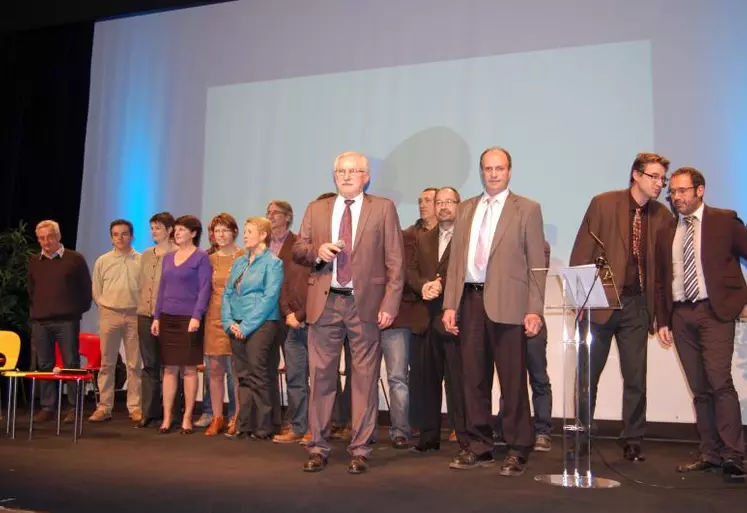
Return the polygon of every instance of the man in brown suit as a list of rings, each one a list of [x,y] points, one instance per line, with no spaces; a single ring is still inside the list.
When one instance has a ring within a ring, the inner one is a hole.
[[[672,173],[669,196],[679,219],[668,222],[660,231],[656,246],[656,318],[660,340],[668,346],[674,343],[693,396],[696,423],[701,440],[699,457],[696,461],[677,466],[679,472],[708,471],[722,466],[726,480],[744,480],[744,441],[739,400],[731,374],[735,332],[735,320],[747,303],[747,289],[740,265],[740,258],[747,258],[747,229],[734,211],[714,208],[704,204],[705,178],[697,169],[684,167]]]
[[[412,318],[414,338],[420,339],[419,351],[411,363],[421,368],[421,386],[417,387],[418,395],[412,399],[420,404],[422,415],[418,426],[421,430],[419,443],[412,450],[419,453],[440,450],[442,390],[442,383],[448,370],[452,397],[450,407],[457,439],[461,447],[468,447],[469,441],[466,430],[463,393],[462,366],[459,338],[445,331],[441,318],[443,303],[443,285],[446,280],[457,208],[461,199],[459,193],[453,187],[445,187],[437,191],[435,203],[438,219],[438,227],[418,235],[413,254],[407,265],[408,285],[423,299],[413,310]]]
[[[348,473],[359,474],[366,471],[371,450],[368,443],[374,431],[378,406],[378,380],[381,356],[380,331],[390,326],[398,312],[404,281],[404,253],[400,224],[395,206],[390,200],[364,194],[364,189],[370,178],[368,159],[362,154],[347,151],[335,160],[334,174],[338,197],[313,202],[308,206],[293,251],[294,259],[298,264],[315,266],[308,279],[307,320],[309,327],[309,365],[311,386],[309,412],[309,422],[312,441],[308,444],[310,456],[304,467],[304,471],[315,472],[325,469],[330,448],[329,440],[340,353],[346,335],[350,343],[352,375],[352,414],[353,436],[347,449],[352,457]]]
[[[527,389],[527,338],[537,335],[541,331],[544,306],[545,274],[531,271],[544,267],[544,232],[540,204],[511,192],[508,188],[511,175],[511,156],[505,149],[494,147],[484,151],[480,159],[481,176],[485,190],[483,194],[465,201],[458,207],[443,303],[443,322],[447,331],[460,337],[469,446],[460,452],[450,463],[451,468],[468,469],[493,465],[493,431],[491,425],[491,385],[492,369],[485,364],[492,357],[498,372],[504,403],[503,435],[508,447],[508,453],[501,467],[500,475],[517,476],[523,473],[534,440]]]
[[[639,153],[630,168],[630,188],[600,194],[592,199],[579,229],[570,258],[570,266],[594,263],[600,255],[606,257],[615,284],[620,296],[621,309],[605,309],[592,312],[591,329],[593,340],[590,350],[590,412],[593,419],[599,380],[607,360],[613,335],[617,342],[624,385],[623,398],[623,430],[621,436],[624,446],[624,457],[631,461],[644,461],[641,446],[646,424],[646,378],[648,333],[654,333],[654,245],[658,229],[672,219],[671,212],[661,203],[656,200],[665,184],[669,161],[664,157],[651,153]],[[606,287],[610,304],[616,303],[615,288]]]

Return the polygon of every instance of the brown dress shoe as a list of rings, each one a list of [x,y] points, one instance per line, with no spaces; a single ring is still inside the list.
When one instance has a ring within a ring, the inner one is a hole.
[[[230,420],[227,427],[226,434],[228,436],[233,436],[237,435],[238,429],[238,413],[236,413]]]
[[[214,417],[205,432],[205,436],[216,436],[223,432],[226,426],[225,417],[222,416],[218,417]]]
[[[36,422],[47,422],[53,420],[55,417],[55,413],[51,411],[47,410],[39,410],[34,414],[33,421]]]
[[[272,439],[273,443],[284,444],[297,443],[301,441],[304,436],[297,434],[291,430],[285,433],[275,435]]]

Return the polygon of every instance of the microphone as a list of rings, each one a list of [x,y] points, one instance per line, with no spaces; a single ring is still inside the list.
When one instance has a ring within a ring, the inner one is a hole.
[[[314,271],[318,271],[322,269],[329,262],[325,262],[321,257],[317,257],[314,263],[313,268]],[[345,249],[345,241],[341,239],[333,244],[341,250]]]
[[[595,264],[597,268],[601,268],[609,266],[606,256],[606,249],[604,244],[597,235],[595,235],[593,231],[589,228],[588,232],[592,237],[600,248],[602,253],[595,260]]]

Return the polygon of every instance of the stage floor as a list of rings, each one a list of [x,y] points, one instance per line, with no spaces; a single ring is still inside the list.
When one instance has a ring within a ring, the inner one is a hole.
[[[359,476],[347,475],[345,444],[336,442],[327,469],[319,474],[305,474],[301,469],[307,455],[301,446],[244,440],[235,442],[222,436],[207,438],[199,430],[193,435],[158,435],[156,429],[136,430],[121,412],[117,419],[99,426],[86,423],[80,443],[73,445],[70,426],[64,426],[61,437],[54,436],[54,424],[36,425],[33,440],[27,440],[27,417],[19,418],[15,441],[0,435],[0,507],[52,512],[229,512],[233,511],[270,512],[491,512],[499,511],[564,513],[593,511],[634,513],[660,511],[714,512],[743,510],[747,501],[747,485],[725,485],[720,473],[684,476],[673,471],[677,464],[695,457],[696,444],[649,442],[644,446],[648,459],[643,464],[623,461],[619,447],[611,440],[598,441],[593,459],[597,476],[621,481],[621,488],[601,490],[564,489],[535,482],[535,475],[561,471],[561,441],[555,437],[555,447],[551,453],[533,454],[526,474],[517,478],[499,477],[498,467],[468,471],[451,470],[446,466],[458,447],[445,441],[440,452],[421,455],[393,449],[386,441],[386,431],[382,428],[372,456],[370,472]]]

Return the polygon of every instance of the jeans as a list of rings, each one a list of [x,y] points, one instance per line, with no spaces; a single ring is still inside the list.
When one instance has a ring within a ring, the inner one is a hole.
[[[37,370],[41,372],[51,372],[55,365],[55,341],[59,345],[63,363],[65,368],[80,368],[79,344],[80,320],[69,320],[67,321],[32,321],[31,339],[36,349],[37,357]],[[56,400],[56,385],[54,381],[40,380],[40,403],[43,410],[54,411]],[[75,404],[74,387],[68,387],[68,399],[71,406]]]
[[[292,431],[298,435],[304,435],[308,430],[308,401],[309,389],[308,380],[309,376],[308,365],[308,328],[304,326],[300,328],[289,328],[285,342],[285,360],[288,402],[288,414]]]
[[[227,355],[220,356],[223,360],[223,365],[226,371],[226,388],[228,396],[228,406],[226,414],[226,418],[231,418],[235,415],[236,407],[233,364],[231,356]],[[209,378],[210,380],[209,368],[210,368],[208,356],[204,356],[205,369],[203,377],[204,388],[203,386],[204,393],[202,403],[202,413],[212,417],[213,414],[210,393]]]
[[[409,345],[411,334],[410,330],[406,329],[395,328],[381,331],[381,338],[380,343],[387,373],[387,381],[389,389],[390,415],[391,426],[389,433],[390,439],[400,436],[406,439],[410,439],[409,408],[408,368]]]

